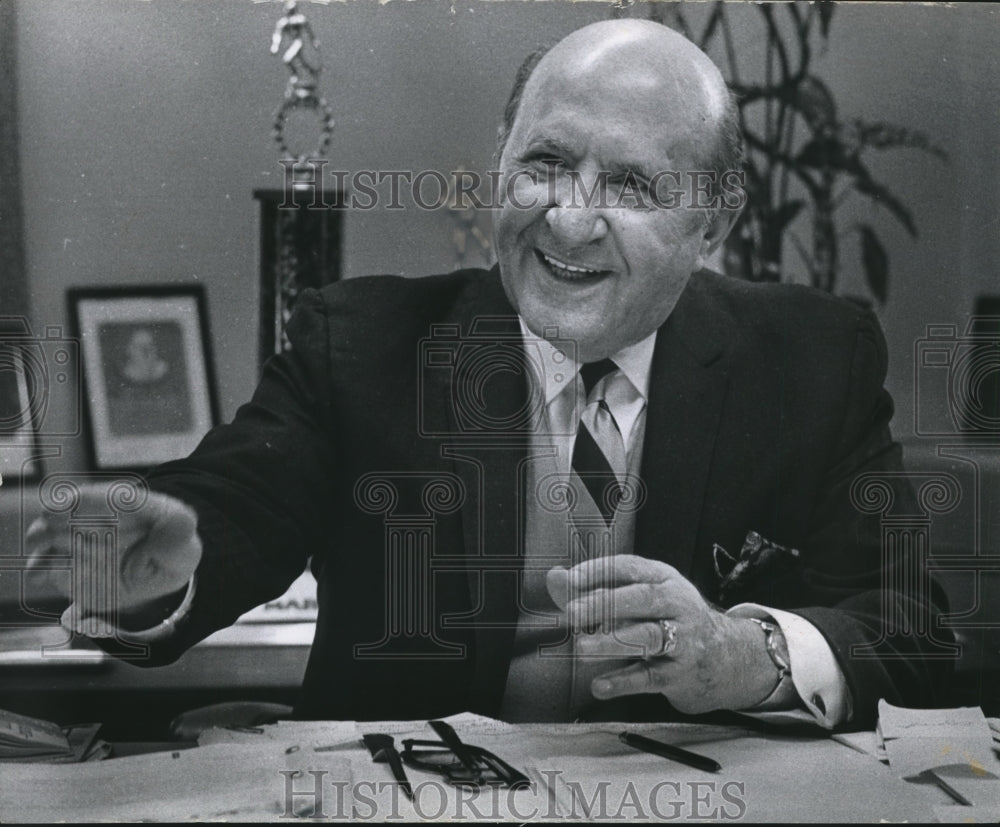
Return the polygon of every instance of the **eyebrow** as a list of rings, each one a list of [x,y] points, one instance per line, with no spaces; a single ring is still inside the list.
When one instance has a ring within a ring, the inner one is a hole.
[[[627,161],[609,164],[607,168],[608,172],[613,176],[619,176],[624,177],[631,172],[634,177],[642,179],[648,182],[653,178],[655,172],[643,162],[625,160]]]

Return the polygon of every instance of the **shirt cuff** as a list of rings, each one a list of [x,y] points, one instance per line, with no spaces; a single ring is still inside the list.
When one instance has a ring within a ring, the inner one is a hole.
[[[781,628],[788,649],[792,683],[800,701],[819,725],[829,729],[848,721],[852,714],[852,704],[846,680],[825,638],[813,624],[796,614],[751,603],[744,603],[731,608],[725,614],[737,617],[771,620]],[[767,712],[768,705],[755,708],[747,712]]]
[[[143,630],[126,630],[118,627],[106,619],[94,616],[81,617],[76,614],[74,604],[67,608],[61,618],[61,624],[65,629],[90,638],[114,638],[125,642],[150,643],[166,639],[174,634],[177,624],[187,616],[195,595],[195,574],[188,582],[186,592],[180,605],[166,618],[151,628]]]

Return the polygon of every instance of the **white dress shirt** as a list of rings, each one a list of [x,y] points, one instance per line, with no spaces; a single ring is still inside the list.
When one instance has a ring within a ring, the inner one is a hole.
[[[731,608],[726,613],[738,617],[753,617],[774,622],[780,627],[787,644],[791,669],[792,688],[784,681],[773,695],[749,712],[763,718],[778,717],[814,720],[824,727],[831,728],[849,719],[851,712],[850,694],[845,679],[825,638],[813,624],[795,613],[745,602]],[[520,322],[527,356],[543,388],[547,425],[564,471],[568,472],[579,414],[584,404],[582,383],[575,381],[580,365],[573,357],[555,344],[534,335],[521,318]],[[641,453],[644,428],[638,427],[644,416],[649,391],[650,371],[656,336],[656,332],[610,356],[630,382],[612,384],[605,399],[620,429],[630,461],[637,452]],[[809,714],[795,708],[799,700]],[[567,390],[569,385],[577,387],[577,394]],[[771,715],[780,710],[781,716]]]

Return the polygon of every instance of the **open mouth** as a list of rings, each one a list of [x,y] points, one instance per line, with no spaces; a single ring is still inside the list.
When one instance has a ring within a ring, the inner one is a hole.
[[[542,265],[556,278],[562,281],[581,283],[599,280],[611,271],[583,267],[578,265],[573,265],[548,255],[536,249],[535,253]]]

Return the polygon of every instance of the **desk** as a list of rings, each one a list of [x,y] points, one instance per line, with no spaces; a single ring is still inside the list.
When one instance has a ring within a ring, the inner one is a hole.
[[[255,641],[251,643],[239,637],[246,627],[225,629],[185,653],[174,665],[146,668],[113,658],[94,648],[43,656],[41,645],[58,645],[67,635],[58,626],[24,632],[25,644],[18,646],[11,631],[6,633],[7,652],[0,652],[0,707],[64,724],[103,720],[102,737],[111,740],[154,740],[168,738],[168,722],[180,712],[222,701],[270,701],[294,704],[303,677],[312,634],[312,624],[282,624],[283,635],[268,641],[263,624],[253,630]]]
[[[939,813],[962,816],[936,789],[904,782],[875,758],[823,737],[762,734],[735,726],[691,724],[629,725],[629,729],[691,748],[718,760],[724,769],[714,775],[632,750],[618,741],[621,724],[557,725],[509,725],[463,714],[450,719],[464,741],[486,747],[542,782],[522,790],[458,791],[430,773],[406,768],[416,796],[412,803],[401,794],[385,764],[375,764],[358,742],[360,732],[390,732],[399,741],[404,737],[432,738],[433,734],[424,722],[295,722],[278,724],[258,734],[213,731],[198,748],[77,765],[3,765],[0,805],[4,820],[278,820],[313,815],[335,820],[462,820],[721,821],[924,821]]]

